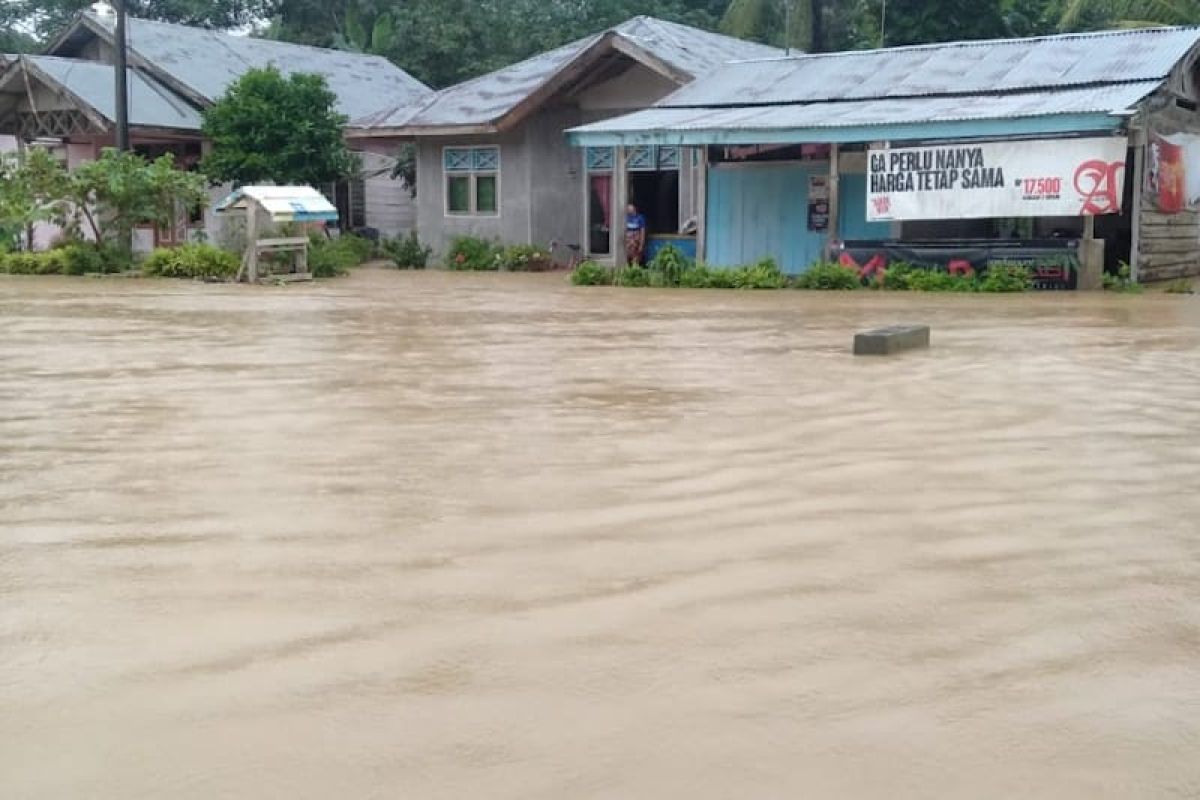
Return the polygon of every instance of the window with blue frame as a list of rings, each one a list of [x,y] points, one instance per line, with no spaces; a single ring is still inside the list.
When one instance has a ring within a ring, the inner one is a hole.
[[[500,146],[480,146],[476,147],[446,147],[443,151],[443,167],[445,175],[445,211],[447,215],[495,216],[499,214],[499,196]]]

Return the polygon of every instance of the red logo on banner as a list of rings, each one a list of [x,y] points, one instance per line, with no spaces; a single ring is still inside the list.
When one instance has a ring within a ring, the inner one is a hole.
[[[872,201],[876,214],[888,214],[890,211],[890,198],[887,196],[881,196],[872,198]]]
[[[1076,190],[1083,199],[1081,215],[1097,215],[1120,212],[1121,197],[1118,190],[1120,173],[1126,165],[1123,161],[1107,162],[1100,160],[1093,160],[1082,163],[1077,169],[1074,176],[1074,185]]]

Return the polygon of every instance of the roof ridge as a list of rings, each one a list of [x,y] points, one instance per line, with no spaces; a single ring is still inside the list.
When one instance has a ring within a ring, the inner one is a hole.
[[[129,16],[128,19],[143,25],[154,25],[205,33],[226,38],[250,42],[263,42],[298,49],[352,56],[357,58],[382,60],[392,63],[389,59],[380,55],[344,50],[282,40],[248,35],[242,36],[232,33],[227,29],[208,27]],[[90,10],[83,10],[82,14],[97,21],[108,30],[109,26],[100,17]]]
[[[1138,84],[1161,84],[1162,80],[1153,78],[1128,78],[1119,80],[1103,80],[1042,84],[1003,89],[948,91],[929,93],[895,94],[879,97],[819,97],[788,101],[778,100],[719,104],[656,105],[652,108],[679,110],[711,110],[742,109],[852,103],[860,102],[923,99],[946,99],[960,97],[1001,97],[1048,92],[1117,87]]]
[[[1060,33],[1029,37],[1009,37],[973,40],[969,39],[863,49],[813,53],[797,53],[769,59],[742,59],[732,63],[749,63],[792,60],[801,61],[810,59],[855,57],[880,53],[978,47],[1015,43],[1025,43],[1045,41],[1097,38],[1155,33],[1164,33],[1191,30],[1200,31],[1200,24],[1183,26],[1158,25],[1139,28],[1107,29],[1099,31],[1084,31]]]

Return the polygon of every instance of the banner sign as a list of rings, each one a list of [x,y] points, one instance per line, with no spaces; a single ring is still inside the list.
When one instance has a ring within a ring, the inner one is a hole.
[[[1200,135],[1178,134],[1167,136],[1151,133],[1147,156],[1145,195],[1150,206],[1165,214],[1174,214],[1186,210],[1200,210]]]
[[[997,142],[906,148],[871,148],[868,160],[867,221],[919,220],[1053,216],[1087,216],[1120,213],[1124,186],[1127,139],[1119,137]]]
[[[810,175],[809,180],[807,218],[809,231],[820,232],[827,231],[829,224],[829,201],[830,197],[828,176],[820,175]]]

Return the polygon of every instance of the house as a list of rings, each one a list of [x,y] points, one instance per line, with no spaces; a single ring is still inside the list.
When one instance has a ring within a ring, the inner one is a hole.
[[[402,142],[415,142],[417,165],[417,230],[436,252],[444,253],[453,236],[470,235],[515,243],[576,245],[598,259],[611,258],[618,248],[624,200],[617,192],[616,165],[600,151],[583,154],[567,146],[564,129],[644,108],[728,61],[779,57],[781,50],[641,15],[602,32],[438,92],[418,103],[401,104],[353,120],[347,134],[357,149],[393,153]],[[659,147],[632,166],[628,195],[647,217],[651,236],[675,237],[697,213],[696,153],[688,149]]]
[[[1123,261],[1144,281],[1200,274],[1200,28],[1158,28],[1063,35],[1025,39],[964,42],[772,59],[725,65],[641,111],[575,127],[568,133],[574,146],[616,160],[639,158],[646,148],[701,147],[698,254],[714,265],[736,265],[770,255],[793,273],[829,256],[874,272],[893,259],[967,270],[1007,261],[1027,262],[1045,288],[1095,287],[1102,266],[1112,271]]]
[[[384,58],[251,38],[211,30],[131,18],[127,22],[129,117],[132,149],[150,158],[170,151],[184,168],[196,165],[207,145],[201,134],[201,111],[223,95],[229,85],[250,69],[273,65],[284,73],[303,72],[321,74],[337,98],[337,111],[354,119],[386,105],[417,102],[431,90]],[[70,168],[96,157],[100,149],[115,144],[115,107],[113,66],[115,17],[85,11],[39,55],[7,56],[0,75],[0,135],[16,136],[23,144],[34,141],[52,146]],[[411,229],[415,214],[410,194],[391,174],[394,161],[380,154],[364,154],[363,177],[331,187],[346,227],[373,227],[392,235]],[[137,239],[140,247],[181,241],[199,228],[213,235],[220,225],[209,209],[203,218],[182,219],[169,230],[140,230]],[[38,236],[42,245],[51,233],[44,228]],[[214,198],[228,193],[226,188],[214,191]]]

